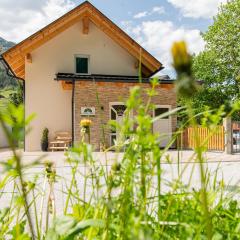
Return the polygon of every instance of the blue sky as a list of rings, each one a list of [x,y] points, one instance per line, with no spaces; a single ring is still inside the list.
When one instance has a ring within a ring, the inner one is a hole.
[[[171,20],[177,26],[183,26],[192,28],[196,28],[202,31],[206,31],[208,27],[212,22],[212,19],[200,18],[202,19],[196,18],[191,18],[187,17],[185,18],[179,9],[176,9],[172,4],[165,0],[113,0],[91,0],[90,2],[96,6],[118,24],[124,20],[129,21],[133,20],[136,24],[141,22],[143,20],[158,20],[160,19],[164,21]],[[137,19],[133,19],[133,16],[139,13],[146,11],[150,11],[156,6],[164,8],[165,12],[162,14],[152,14],[152,15]],[[76,1],[77,5],[84,1]]]
[[[171,46],[174,41],[185,40],[188,44],[190,53],[198,53],[204,49],[204,42],[201,36],[201,32],[205,32],[212,23],[213,16],[217,13],[218,8],[221,3],[225,3],[228,0],[91,0],[89,1],[124,30],[163,63],[165,69],[161,74],[168,74],[174,76],[171,66],[171,57],[170,52]],[[81,0],[0,0],[0,14],[1,18],[0,25],[0,36],[10,41],[19,42],[59,17],[82,2]]]

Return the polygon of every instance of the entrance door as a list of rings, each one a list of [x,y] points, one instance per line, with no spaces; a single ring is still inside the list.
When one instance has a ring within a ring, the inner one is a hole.
[[[169,116],[159,119],[153,123],[153,132],[159,135],[159,137],[160,147],[166,147],[166,145],[170,142],[172,135],[172,127],[171,118],[172,117]],[[171,108],[170,106],[158,106],[154,109],[153,114],[153,116],[156,117],[164,113],[168,112]]]
[[[111,103],[110,106],[110,119],[117,122],[119,126],[120,125],[121,126],[123,120],[124,114],[126,110],[126,106],[122,103]],[[119,130],[117,129],[112,129],[110,135],[110,142],[111,146],[115,145],[115,140],[116,142],[119,137]]]

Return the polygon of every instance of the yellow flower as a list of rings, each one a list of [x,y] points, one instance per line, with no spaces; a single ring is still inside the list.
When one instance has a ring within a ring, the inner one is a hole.
[[[186,43],[183,41],[178,41],[180,42],[175,42],[172,47],[173,64],[175,68],[177,71],[186,70],[186,68],[191,67],[191,56],[188,54],[187,49]]]
[[[93,122],[89,119],[82,119],[80,122],[80,126],[83,127],[89,127],[92,123]]]
[[[173,65],[177,73],[177,80],[175,83],[176,90],[178,95],[187,98],[189,98],[193,96],[197,90],[197,88],[195,80],[192,73],[192,58],[190,54],[188,53],[186,44],[183,40],[179,42],[175,42],[172,47]]]

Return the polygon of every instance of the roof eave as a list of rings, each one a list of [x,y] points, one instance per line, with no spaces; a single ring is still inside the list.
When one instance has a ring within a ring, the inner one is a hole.
[[[57,73],[55,79],[53,80],[60,81],[71,81],[69,82],[76,81],[86,81],[105,82],[125,83],[140,83],[140,81],[139,77],[135,76],[112,75],[100,75],[96,74],[92,75],[84,75],[65,73]],[[162,84],[173,84],[174,82],[175,81],[171,79],[165,80],[159,79],[159,83]],[[152,78],[142,78],[141,81],[143,83],[150,83]]]

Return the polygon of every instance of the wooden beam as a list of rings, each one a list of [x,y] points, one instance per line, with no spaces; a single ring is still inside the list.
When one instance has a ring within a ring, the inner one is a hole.
[[[30,63],[32,63],[32,55],[29,53],[27,53],[25,57],[27,62]]]
[[[152,71],[147,68],[147,67],[142,64],[141,68],[142,76],[143,77],[149,77],[151,75]]]
[[[16,71],[15,72],[16,76],[21,77],[25,75],[25,68],[24,67],[20,69],[19,69]]]
[[[19,74],[19,78],[26,80],[25,79],[25,71],[21,74]]]
[[[17,59],[19,60],[13,61],[9,61],[9,66],[10,64],[12,69],[18,68],[20,65],[24,64],[25,61],[24,60],[26,59],[22,58]]]
[[[25,64],[23,64],[18,67],[14,69],[13,70],[16,75],[21,71],[23,70],[21,69],[25,69]]]
[[[73,84],[72,83],[68,83],[64,81],[60,81],[62,82],[62,88],[65,90],[72,90],[73,86]]]
[[[83,34],[87,35],[89,32],[89,18],[86,16],[84,16],[82,20],[82,30]]]

